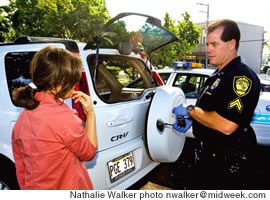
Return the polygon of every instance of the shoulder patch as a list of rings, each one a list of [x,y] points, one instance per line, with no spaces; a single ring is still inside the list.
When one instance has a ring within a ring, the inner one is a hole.
[[[250,90],[252,85],[252,81],[248,78],[245,76],[235,76],[233,82],[233,86],[234,92],[238,95],[236,96],[242,97],[248,94]]]
[[[235,99],[230,102],[229,101],[228,108],[229,109],[236,108],[239,113],[241,113],[243,109],[243,105],[240,98],[237,98]]]

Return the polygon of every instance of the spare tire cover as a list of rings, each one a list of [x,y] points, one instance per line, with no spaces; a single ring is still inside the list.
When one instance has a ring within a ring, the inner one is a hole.
[[[153,160],[159,162],[175,162],[179,157],[181,153],[184,146],[186,135],[183,133],[178,132],[171,127],[173,126],[165,125],[163,132],[159,130],[156,125],[158,119],[160,119],[165,123],[173,124],[176,120],[176,116],[172,112],[172,108],[180,104],[185,103],[185,96],[183,92],[180,88],[166,86],[162,86],[158,87],[150,105],[147,121],[147,143],[150,155]]]

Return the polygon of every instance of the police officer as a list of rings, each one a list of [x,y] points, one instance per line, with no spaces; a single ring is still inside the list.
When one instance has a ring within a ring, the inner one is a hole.
[[[192,105],[186,106],[182,104],[174,108],[173,112],[178,117],[184,116],[186,121],[186,127],[181,127],[174,123],[173,127],[180,132],[186,132],[192,124],[193,132],[194,136],[201,141],[201,153],[198,158],[197,171],[197,182],[198,189],[244,189],[249,186],[253,180],[250,176],[253,174],[251,157],[256,143],[256,136],[250,124],[253,114],[259,98],[260,90],[260,82],[256,74],[246,65],[241,62],[241,58],[237,56],[237,52],[239,45],[240,35],[240,31],[237,24],[233,21],[225,19],[214,22],[209,25],[206,31],[207,35],[207,52],[209,57],[210,63],[217,66],[217,70],[208,78],[205,84],[201,89],[195,106]]]

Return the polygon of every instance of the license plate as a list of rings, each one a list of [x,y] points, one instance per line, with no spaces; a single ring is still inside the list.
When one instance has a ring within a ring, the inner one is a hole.
[[[119,179],[131,172],[135,169],[135,163],[134,158],[132,152],[130,152],[128,153],[123,155],[110,161],[107,163],[110,176],[111,182],[114,182]]]

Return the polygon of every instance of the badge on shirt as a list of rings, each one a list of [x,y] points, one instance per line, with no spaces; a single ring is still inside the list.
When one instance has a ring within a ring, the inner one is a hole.
[[[213,84],[210,89],[212,90],[216,88],[219,84],[221,79],[220,78],[216,79],[216,80]]]
[[[250,90],[252,85],[252,81],[248,78],[245,76],[236,76],[234,77],[233,86],[234,92],[238,95],[236,96],[242,97],[248,94]]]

